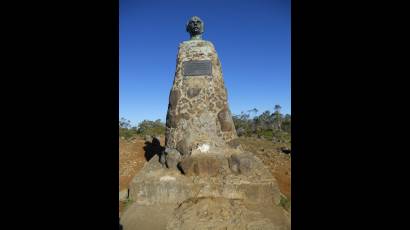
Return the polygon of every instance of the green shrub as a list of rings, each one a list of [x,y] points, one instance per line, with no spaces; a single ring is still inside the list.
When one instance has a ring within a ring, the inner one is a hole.
[[[291,206],[291,201],[285,196],[281,194],[280,197],[280,201],[279,205],[285,209],[285,210],[289,211]]]
[[[137,133],[143,136],[148,135],[154,136],[163,135],[165,134],[165,124],[160,121],[162,120],[159,119],[155,121],[145,120],[139,123],[137,130]]]
[[[290,143],[291,139],[291,137],[290,133],[279,130],[274,130],[272,134],[272,140],[277,143]]]
[[[263,138],[271,140],[273,137],[273,131],[271,130],[260,130],[256,132],[258,133],[256,134],[260,137],[264,137]]]
[[[137,134],[137,130],[134,128],[129,129],[125,128],[119,128],[119,136],[125,138],[125,139],[129,139],[135,135]]]
[[[155,121],[145,120],[139,123],[137,127],[132,127],[130,121],[124,118],[121,118],[119,122],[119,136],[120,138],[129,139],[136,135],[144,136],[146,135],[155,136],[164,135],[165,133],[165,124],[160,121],[162,120],[159,119]]]

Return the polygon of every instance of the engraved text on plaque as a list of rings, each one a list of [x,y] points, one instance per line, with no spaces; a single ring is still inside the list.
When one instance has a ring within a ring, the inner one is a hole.
[[[194,61],[189,61],[183,62],[183,75],[185,76],[189,76],[208,75],[212,75],[212,68],[211,61],[209,60],[196,60]]]

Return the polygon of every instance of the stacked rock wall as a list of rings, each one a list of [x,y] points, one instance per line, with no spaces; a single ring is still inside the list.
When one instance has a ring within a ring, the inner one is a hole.
[[[170,93],[168,110],[166,124],[166,147],[176,149],[184,155],[189,155],[193,149],[204,144],[213,147],[223,146],[227,142],[237,137],[235,128],[232,119],[227,100],[227,92],[224,84],[220,62],[214,46],[211,42],[202,40],[191,40],[180,43],[178,54],[177,63],[173,86]],[[212,75],[184,76],[184,63],[188,61],[201,61],[204,60],[210,60],[212,68]]]

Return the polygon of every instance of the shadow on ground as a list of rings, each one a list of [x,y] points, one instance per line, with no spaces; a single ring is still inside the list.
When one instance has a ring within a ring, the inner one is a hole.
[[[147,141],[145,143],[144,149],[145,153],[144,155],[146,160],[148,161],[153,157],[156,155],[160,156],[160,154],[166,149],[160,145],[160,141],[156,138],[154,136],[151,142]]]

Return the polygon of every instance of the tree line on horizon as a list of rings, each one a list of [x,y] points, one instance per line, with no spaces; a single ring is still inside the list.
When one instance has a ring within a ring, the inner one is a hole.
[[[238,115],[233,115],[233,119],[238,136],[255,137],[267,139],[271,140],[275,142],[290,142],[291,138],[291,114],[281,114],[281,105],[275,105],[273,112],[267,110],[257,116],[258,111],[256,108],[249,110]]]
[[[267,110],[257,116],[258,110],[255,108],[232,116],[233,120],[238,136],[247,137],[254,137],[267,139],[276,142],[291,142],[291,114],[281,114],[281,105],[275,105],[273,112]],[[121,138],[128,139],[136,135],[144,136],[148,135],[153,136],[165,135],[165,123],[158,119],[154,121],[148,120],[144,120],[135,126],[131,126],[131,121],[122,117],[119,121],[119,135]]]
[[[138,126],[133,126],[131,125],[131,121],[124,118],[119,119],[119,136],[128,139],[134,136],[135,135],[145,136],[146,135],[155,136],[164,135],[165,133],[165,123],[162,122],[160,118],[154,121],[148,120],[144,120],[137,125]]]

